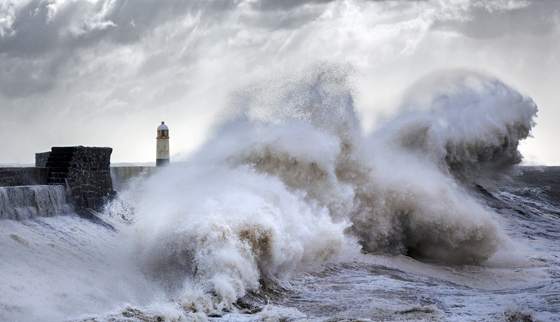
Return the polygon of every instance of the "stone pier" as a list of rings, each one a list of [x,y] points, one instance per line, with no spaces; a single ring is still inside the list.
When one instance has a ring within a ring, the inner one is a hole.
[[[7,210],[0,219],[32,217],[35,212],[39,216],[45,216],[41,209],[34,211],[25,204],[25,200],[34,198],[19,198],[17,203],[14,199],[16,195],[26,196],[37,191],[50,190],[45,188],[32,188],[36,186],[51,186],[56,185],[61,186],[66,195],[65,201],[74,208],[76,212],[82,213],[86,210],[100,211],[104,205],[116,195],[116,190],[124,189],[135,177],[147,177],[153,175],[156,171],[155,167],[140,166],[111,168],[110,163],[112,148],[106,147],[94,147],[73,146],[69,147],[53,147],[50,152],[36,153],[35,157],[36,161],[34,168],[0,168],[0,187],[11,187],[3,188],[1,196],[6,210],[12,203],[20,213],[25,207],[29,208],[29,215],[15,215]]]

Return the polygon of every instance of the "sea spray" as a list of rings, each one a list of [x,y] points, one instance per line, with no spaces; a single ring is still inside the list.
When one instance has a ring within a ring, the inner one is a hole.
[[[70,213],[72,208],[66,201],[67,192],[64,186],[60,185],[36,185],[33,186],[0,187],[0,219],[24,220],[29,218],[38,217],[49,217],[57,215],[66,214]]]
[[[517,149],[520,141],[527,138],[535,124],[537,107],[531,99],[522,95],[514,89],[494,77],[478,72],[463,70],[445,70],[430,75],[416,82],[407,92],[404,97],[400,114],[373,135],[377,137],[384,137],[404,149],[427,157],[439,165],[444,172],[448,171],[461,180],[473,181],[490,179],[509,174],[513,167],[521,162],[522,156]]]
[[[300,89],[305,88],[313,94],[301,94],[281,79],[277,85],[265,84],[276,93],[270,97],[265,90],[250,90],[257,98],[245,99],[249,102],[238,121],[227,124],[228,134],[233,137],[244,132],[242,142],[230,158],[242,164],[248,164],[261,172],[279,177],[290,188],[304,192],[305,197],[326,206],[333,220],[339,218],[350,219],[352,226],[347,230],[352,235],[357,235],[365,251],[399,253],[457,263],[479,263],[492,255],[505,238],[492,218],[492,214],[474,200],[467,197],[463,181],[456,181],[441,164],[440,160],[424,156],[439,146],[410,146],[402,143],[402,131],[415,129],[415,122],[426,123],[424,115],[417,111],[415,119],[409,110],[387,126],[367,137],[363,137],[353,104],[351,85],[338,73],[328,73],[332,70],[311,70],[316,76],[301,77],[302,86],[292,86]],[[529,100],[523,101],[521,96],[496,80],[498,90],[506,89],[520,104],[516,107],[529,116],[527,126],[532,126],[531,114],[534,104]],[[265,106],[278,106],[268,113],[274,115],[277,122],[271,124],[263,112],[267,109],[251,102],[257,102]],[[509,96],[505,95],[505,99],[487,103],[490,110],[495,105],[500,107],[508,103]],[[400,128],[400,118],[410,118],[414,121]],[[418,140],[427,135],[425,129],[411,136]],[[321,115],[320,120],[307,121],[308,115]],[[512,147],[517,147],[518,138],[511,135]],[[278,102],[279,97],[285,98],[285,110]],[[322,96],[351,97],[333,100]],[[467,91],[473,101],[481,97]],[[465,107],[453,105],[447,109],[459,109]],[[438,111],[430,110],[424,114],[433,115]],[[325,109],[322,113],[313,112],[319,108]],[[258,135],[247,133],[257,129]],[[491,136],[488,142],[497,142]],[[331,115],[331,119],[325,119],[325,115]],[[473,77],[482,77],[475,73]]]
[[[370,148],[365,151],[376,169],[357,203],[358,207],[353,211],[353,229],[358,233],[365,248],[375,252],[380,249],[393,253],[401,253],[448,262],[463,263],[478,263],[490,257],[507,239],[492,218],[493,214],[468,196],[466,189],[472,183],[487,184],[492,180],[512,173],[514,166],[522,160],[517,148],[519,141],[529,136],[537,110],[534,103],[497,79],[477,72],[457,71],[439,72],[416,83],[406,94],[400,114],[365,139]]]
[[[299,267],[311,266],[336,258],[347,248],[344,230],[347,225],[343,223],[336,224],[331,221],[327,210],[319,205],[314,206],[304,201],[298,193],[291,192],[276,178],[258,173],[249,167],[230,168],[228,164],[208,165],[202,166],[172,167],[148,180],[147,185],[159,188],[150,192],[151,196],[143,195],[138,208],[137,220],[134,225],[138,237],[140,259],[146,273],[167,287],[171,296],[179,296],[183,290],[188,298],[192,288],[183,289],[184,283],[194,284],[209,294],[213,306],[206,309],[210,312],[231,308],[230,304],[250,290],[258,291],[260,279],[278,277]],[[160,200],[157,205],[151,204],[155,200]],[[181,182],[180,186],[172,185]]]
[[[294,270],[351,257],[359,250],[397,254],[455,264],[480,264],[493,255],[508,239],[494,220],[494,214],[467,193],[469,178],[483,176],[489,165],[501,164],[507,169],[520,160],[517,143],[529,134],[536,111],[535,104],[501,82],[478,73],[458,72],[457,77],[439,79],[451,89],[444,97],[439,86],[424,95],[432,99],[411,99],[417,91],[424,91],[424,86],[411,89],[400,114],[370,135],[363,135],[353,99],[352,69],[345,65],[319,64],[298,75],[265,81],[234,92],[228,112],[215,127],[214,136],[186,161],[177,163],[145,181],[136,193],[134,221],[130,228],[134,236],[139,263],[146,275],[164,287],[171,298],[183,298],[184,307],[209,313],[232,309],[232,303],[249,292],[259,292],[263,280],[279,283]]]

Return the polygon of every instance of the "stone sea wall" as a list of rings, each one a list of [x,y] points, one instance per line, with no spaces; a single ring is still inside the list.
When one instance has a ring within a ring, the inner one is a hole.
[[[110,167],[111,147],[94,147],[74,146],[72,147],[53,147],[50,152],[36,153],[36,168],[0,168],[0,219],[23,219],[36,216],[49,216],[63,208],[61,202],[78,212],[89,209],[96,211],[100,211],[106,203],[116,195],[116,191],[124,189],[131,184],[135,184],[134,178],[145,178],[151,176],[157,171],[157,167],[139,166]],[[52,207],[48,208],[47,203],[53,203]]]
[[[9,168],[0,168],[0,186],[3,187],[16,186],[39,185],[47,185],[47,173],[45,168],[21,168],[11,167]]]
[[[133,183],[133,179],[140,178],[146,178],[151,176],[156,173],[158,169],[157,167],[149,166],[121,166],[117,167],[111,167],[111,175],[113,183],[113,187],[115,191],[120,191],[125,189],[128,185]]]

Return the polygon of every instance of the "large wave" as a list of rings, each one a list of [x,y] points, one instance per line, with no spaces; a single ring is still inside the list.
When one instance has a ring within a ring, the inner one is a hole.
[[[221,311],[249,291],[257,291],[263,281],[281,282],[283,276],[294,270],[351,256],[359,251],[401,254],[448,263],[482,263],[493,255],[507,240],[490,211],[469,194],[466,183],[481,177],[490,170],[509,169],[521,160],[517,143],[529,135],[537,109],[534,103],[498,80],[480,73],[458,71],[436,74],[410,88],[399,114],[370,135],[364,135],[354,104],[353,68],[349,65],[319,64],[299,74],[252,84],[234,93],[227,113],[216,127],[215,134],[202,148],[187,160],[165,169],[137,188],[135,200],[136,217],[132,226],[139,261],[147,274],[164,285],[173,296],[182,296],[190,310]]]
[[[405,95],[399,117],[385,125],[381,130],[388,133],[388,138],[407,151],[413,151],[428,157],[434,162],[439,164],[443,172],[448,171],[461,180],[475,181],[510,173],[513,167],[521,162],[522,156],[517,148],[520,141],[528,137],[535,123],[537,108],[532,100],[524,96],[494,77],[478,72],[462,70],[446,70],[431,75],[419,81],[410,88]]]

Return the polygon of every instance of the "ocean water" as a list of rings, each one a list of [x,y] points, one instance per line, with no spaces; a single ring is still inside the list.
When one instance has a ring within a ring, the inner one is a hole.
[[[250,84],[235,91],[222,118],[216,121],[212,137],[195,153],[147,178],[139,177],[119,193],[98,216],[115,229],[67,214],[44,217],[34,213],[18,220],[0,219],[0,321],[556,321],[560,320],[560,167],[520,167],[519,142],[529,136],[538,111],[533,101],[492,76],[459,70],[440,72],[417,82],[404,96],[398,112],[377,126],[373,132],[365,134],[355,107],[351,65],[318,64],[297,75]],[[16,206],[3,201],[5,209]]]

